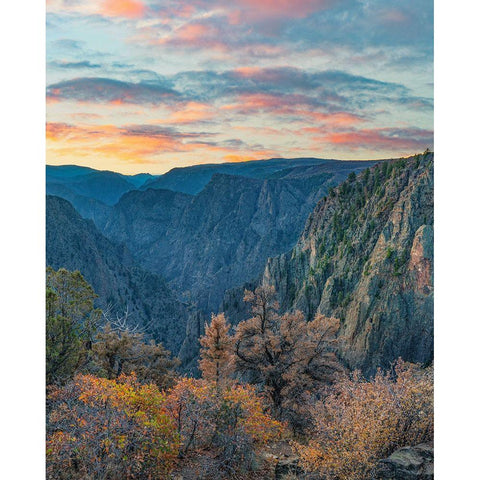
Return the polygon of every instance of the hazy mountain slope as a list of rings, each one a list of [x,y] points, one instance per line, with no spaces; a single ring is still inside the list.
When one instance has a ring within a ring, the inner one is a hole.
[[[83,219],[68,201],[57,197],[47,195],[46,214],[46,263],[56,269],[62,267],[72,270],[78,269],[92,285],[99,296],[99,304],[104,310],[111,304],[114,311],[121,314],[128,305],[131,323],[143,326],[148,333],[158,340],[162,341],[167,348],[177,354],[185,334],[185,329],[187,313],[184,305],[179,302],[162,278],[135,266],[132,257],[126,249],[111,242],[98,231],[92,221]]]
[[[231,163],[198,165],[181,168],[175,168],[164,174],[156,178],[146,182],[141,189],[156,188],[183,192],[195,195],[201,191],[210,181],[213,175],[220,173],[230,175],[237,175],[250,178],[265,179],[270,178],[278,172],[296,167],[303,168],[310,166],[318,166],[325,171],[339,171],[345,169],[350,171],[352,166],[356,163],[361,164],[362,162],[346,162],[334,160],[327,160],[315,158],[297,158],[295,159],[276,159]],[[362,167],[366,167],[365,162]]]
[[[103,229],[109,213],[111,206],[115,204],[124,193],[137,188],[155,177],[149,174],[140,174],[130,176],[108,171],[100,171],[89,168],[74,165],[54,166],[46,165],[46,195],[53,195],[61,197],[69,201],[84,218],[92,219],[99,229]]]
[[[349,179],[318,203],[309,219],[299,240],[291,252],[269,259],[260,283],[276,286],[283,310],[300,308],[310,319],[318,312],[340,318],[342,323],[343,356],[349,364],[370,373],[378,366],[388,367],[390,362],[401,355],[407,361],[430,362],[433,355],[433,153],[402,160],[393,161],[368,169],[355,179]],[[240,288],[227,293],[223,307],[234,321],[240,301]]]
[[[140,260],[152,249],[159,255],[167,254],[170,258],[167,236],[168,230],[177,228],[186,206],[191,203],[193,196],[168,190],[158,190],[151,189],[144,191],[133,191],[126,193],[113,208],[110,216],[103,230],[106,236],[118,242],[124,242]],[[161,266],[167,261],[156,258],[151,261],[156,261]],[[146,261],[144,263],[148,265],[151,263]]]
[[[46,194],[60,197],[70,202],[82,217],[87,219],[91,219],[99,229],[103,228],[110,214],[112,207],[98,200],[81,195],[78,194],[71,190],[65,185],[65,184],[49,181],[46,185]]]

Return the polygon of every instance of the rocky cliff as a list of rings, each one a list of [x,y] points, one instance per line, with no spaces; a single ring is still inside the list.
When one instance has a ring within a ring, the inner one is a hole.
[[[168,349],[177,354],[185,336],[187,313],[187,307],[178,301],[166,283],[161,277],[136,266],[133,257],[125,247],[111,242],[98,231],[92,221],[83,219],[68,201],[58,197],[47,196],[46,213],[46,263],[56,269],[63,267],[69,270],[79,270],[99,295],[98,306],[105,310],[112,309],[111,315],[115,318],[116,313],[122,314],[128,306],[130,322],[143,328],[146,334],[163,343]]]
[[[350,175],[347,180],[320,200],[308,219],[304,230],[294,248],[288,253],[269,259],[259,283],[275,286],[283,310],[300,309],[311,319],[318,312],[341,319],[342,356],[349,365],[371,373],[379,366],[386,367],[399,356],[408,361],[427,363],[433,358],[433,153],[387,162],[370,168],[358,175]],[[234,321],[240,296],[240,288],[226,295],[224,309]]]
[[[184,298],[195,302],[200,310],[208,314],[219,309],[225,290],[257,277],[261,272],[268,257],[279,254],[291,248],[295,243],[309,214],[321,196],[326,194],[329,188],[337,185],[353,171],[359,172],[370,164],[363,162],[321,162],[317,165],[308,164],[281,169],[270,172],[275,178],[248,178],[240,175],[214,174],[203,190],[194,196],[188,194],[166,190],[133,191],[125,194],[113,209],[103,231],[108,238],[125,243],[142,266],[165,277],[176,291],[183,292]]]

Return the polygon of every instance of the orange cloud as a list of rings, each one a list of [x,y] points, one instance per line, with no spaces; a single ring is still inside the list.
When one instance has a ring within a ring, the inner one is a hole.
[[[204,37],[212,31],[208,26],[201,24],[187,24],[182,27],[176,31],[176,38],[187,43],[191,42],[195,42]]]
[[[101,13],[106,16],[113,17],[140,18],[145,14],[146,9],[144,4],[137,0],[104,0],[101,6]]]
[[[176,111],[168,117],[159,121],[159,123],[166,124],[189,124],[211,119],[216,115],[211,106],[205,103],[191,101],[187,103],[182,109]]]
[[[77,125],[49,122],[46,127],[47,146],[56,149],[58,145],[65,154],[72,156],[83,154],[97,155],[99,154],[113,157],[119,160],[133,162],[140,160],[143,164],[145,159],[161,152],[173,152],[182,150],[182,135],[166,130],[153,131],[131,128],[108,125],[95,126]]]
[[[352,126],[364,121],[360,116],[346,112],[320,112],[313,110],[306,105],[307,99],[300,95],[287,95],[281,96],[270,94],[258,93],[252,94],[242,94],[237,97],[239,103],[223,105],[221,109],[227,111],[233,111],[244,114],[250,114],[260,112],[265,112],[277,115],[282,115],[295,116],[326,125],[341,127]],[[248,75],[257,69],[246,68],[242,69],[243,74]],[[309,131],[306,127],[305,131]]]
[[[187,23],[178,28],[168,35],[153,41],[154,44],[178,47],[179,46],[197,48],[208,48],[221,51],[226,51],[228,48],[227,44],[222,40],[221,35],[217,28],[212,25],[208,25],[201,23]]]
[[[228,154],[223,157],[225,162],[234,163],[250,161],[258,160],[262,159],[275,157],[279,157],[278,153],[273,150],[264,150],[260,151],[257,151],[246,154]]]
[[[89,125],[72,125],[64,123],[49,122],[46,127],[47,145],[48,156],[62,156],[72,158],[78,157],[111,158],[118,161],[132,164],[153,162],[162,155],[168,153],[178,153],[197,152],[208,158],[215,154],[225,154],[224,161],[239,161],[257,159],[273,156],[277,152],[261,149],[251,149],[247,146],[239,147],[204,141],[201,137],[209,134],[202,134],[179,132],[174,129],[158,127],[154,125],[143,125],[120,127],[112,125],[93,126]]]
[[[262,73],[263,69],[259,67],[250,67],[246,66],[248,67],[240,67],[234,70],[234,73],[242,77],[250,77],[259,75]]]

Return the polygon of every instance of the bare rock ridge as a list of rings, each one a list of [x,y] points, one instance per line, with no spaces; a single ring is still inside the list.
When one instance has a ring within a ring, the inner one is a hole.
[[[290,252],[268,259],[265,269],[257,284],[273,285],[278,292],[282,310],[300,309],[311,319],[318,312],[341,319],[342,355],[348,366],[361,368],[365,373],[373,373],[377,367],[388,367],[393,360],[400,356],[408,361],[427,363],[433,360],[433,152],[404,159],[386,162],[367,169],[357,176],[353,175],[319,202],[310,216],[296,245]],[[234,322],[240,321],[245,313],[239,308],[243,287],[226,292],[223,308]]]
[[[55,269],[64,268],[71,270],[79,270],[99,296],[98,302],[101,309],[108,310],[111,306],[114,319],[116,313],[122,314],[124,309],[128,307],[131,322],[142,327],[148,336],[162,342],[167,349],[177,354],[185,335],[187,312],[186,306],[177,300],[165,281],[161,277],[136,266],[130,252],[122,245],[114,244],[99,232],[92,221],[83,219],[68,201],[54,196],[47,196],[46,202],[46,263]]]

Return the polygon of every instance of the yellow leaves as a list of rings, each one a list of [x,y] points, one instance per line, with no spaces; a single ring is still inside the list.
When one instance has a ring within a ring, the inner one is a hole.
[[[315,436],[306,446],[295,444],[305,467],[311,470],[318,471],[330,478],[358,480],[365,478],[379,459],[389,455],[394,448],[409,444],[414,444],[433,438],[433,379],[430,371],[421,370],[417,367],[399,360],[396,366],[395,375],[384,374],[380,370],[372,380],[367,381],[357,372],[340,380],[336,387],[335,393],[313,407],[312,412],[315,422]]]
[[[285,428],[284,424],[274,419],[269,415],[264,412],[264,405],[261,398],[256,393],[254,389],[251,385],[236,385],[225,391],[223,395],[224,400],[240,406],[244,415],[240,419],[240,425],[244,428],[246,433],[251,436],[256,442],[264,444],[269,441],[280,437]]]
[[[146,469],[149,476],[161,476],[171,468],[173,459],[177,456],[180,443],[171,417],[167,415],[165,408],[165,395],[154,385],[141,385],[134,376],[123,376],[118,381],[99,378],[91,375],[77,376],[74,381],[48,398],[55,403],[49,419],[49,427],[53,431],[48,435],[47,444],[50,453],[47,467],[53,479],[59,470],[67,476],[74,457],[76,466],[70,478],[79,478],[75,471],[83,472],[81,478],[90,478],[98,468],[109,469],[116,472],[115,478],[137,478],[126,474],[124,457],[128,457],[128,465],[138,474]],[[58,426],[66,425],[63,432],[55,431]],[[162,444],[162,452],[158,451],[158,444]]]

